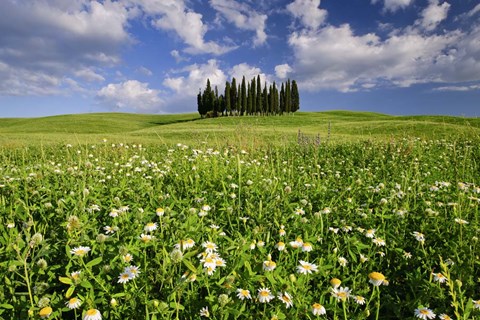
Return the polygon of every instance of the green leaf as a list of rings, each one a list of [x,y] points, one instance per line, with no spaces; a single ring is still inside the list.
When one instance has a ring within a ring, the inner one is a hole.
[[[81,282],[80,285],[85,288],[89,289],[93,289],[93,287],[91,283],[87,280],[85,280]]]
[[[59,281],[65,284],[72,285],[73,283],[72,279],[71,279],[67,277],[59,277]]]
[[[175,302],[171,302],[170,305],[170,307],[176,310],[176,309],[180,310],[184,310],[184,306]]]
[[[195,267],[189,260],[184,259],[182,260],[184,264],[188,269],[194,273],[197,273],[197,269]]]
[[[70,286],[65,295],[65,296],[67,299],[71,297],[74,292],[75,288],[75,286],[71,285],[73,286]]]
[[[0,308],[5,309],[14,309],[14,307],[12,305],[8,304],[0,304]]]
[[[92,260],[85,265],[88,267],[92,267],[101,263],[103,259],[102,257],[99,257],[97,258],[93,260]]]

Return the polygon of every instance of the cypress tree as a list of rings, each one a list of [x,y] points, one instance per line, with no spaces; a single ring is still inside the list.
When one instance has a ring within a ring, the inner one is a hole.
[[[251,115],[252,114],[256,114],[256,100],[257,102],[256,95],[256,84],[255,77],[253,77],[253,79],[251,81],[251,93],[252,99],[251,97],[252,103]]]
[[[292,90],[291,94],[292,98],[292,112],[297,112],[295,111],[299,110],[300,105],[300,101],[298,89],[297,84],[295,80],[292,80]]]
[[[258,74],[257,79],[256,101],[256,108],[259,113],[261,113],[263,112],[262,103],[262,93],[260,77]]]
[[[230,90],[231,92],[230,83],[227,81],[226,81],[224,97],[224,101],[226,112],[227,115],[231,115],[231,107]]]
[[[247,109],[246,111],[248,115],[251,115],[252,113],[253,105],[252,107],[253,102],[252,91],[252,85],[250,82],[248,85],[247,101]]]
[[[237,93],[237,115],[239,115],[241,114],[242,102],[241,88],[241,84],[238,84]]]
[[[237,109],[237,89],[236,80],[233,76],[232,80],[230,93],[231,105],[231,109],[234,113]]]
[[[280,112],[282,115],[285,111],[285,91],[283,82],[282,82],[280,94]]]
[[[285,108],[287,113],[290,113],[291,111],[291,92],[290,83],[290,79],[288,79],[287,83],[286,81],[285,98]]]
[[[220,108],[219,103],[218,90],[216,85],[215,87],[213,101],[214,101],[213,106],[213,116],[216,117],[218,116],[218,113]]]
[[[266,82],[263,90],[264,110],[265,114],[268,114],[269,110],[269,100],[267,88]]]
[[[247,106],[247,97],[246,88],[245,77],[244,75],[242,79],[241,90],[241,115],[242,115],[246,112]]]
[[[199,89],[199,92],[197,96],[197,107],[198,111],[202,118],[204,117],[203,102],[201,89]]]

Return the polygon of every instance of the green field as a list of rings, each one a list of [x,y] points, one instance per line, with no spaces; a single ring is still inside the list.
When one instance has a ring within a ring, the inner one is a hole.
[[[31,119],[0,119],[0,145],[23,146],[31,144],[46,144],[59,143],[82,144],[100,141],[105,138],[112,142],[135,143],[156,143],[165,144],[180,143],[195,144],[206,142],[212,145],[237,144],[253,147],[268,144],[283,145],[296,142],[299,129],[306,134],[315,136],[319,133],[321,141],[342,142],[365,140],[385,140],[401,137],[416,137],[430,139],[455,138],[460,139],[478,138],[480,134],[480,119],[443,116],[392,116],[374,113],[338,111],[328,112],[301,112],[291,116],[257,117],[227,117],[201,120],[197,114],[165,115],[147,115],[112,113],[56,116]]]
[[[28,119],[0,119],[0,319],[262,319],[480,319],[480,119],[432,116],[399,117],[370,113],[334,111],[273,117],[238,117],[199,119],[196,114],[178,115],[90,114]]]

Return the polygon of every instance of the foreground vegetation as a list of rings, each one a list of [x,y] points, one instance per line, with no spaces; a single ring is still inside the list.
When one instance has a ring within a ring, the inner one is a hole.
[[[368,113],[332,112],[324,113],[298,113],[294,116],[229,118],[200,120],[194,115],[159,116],[110,114],[63,116],[34,119],[0,119],[0,279],[0,319],[197,319],[207,317],[214,319],[426,319],[480,319],[480,260],[479,253],[480,157],[479,120],[448,117],[397,117]]]
[[[480,145],[477,140],[432,140],[401,138],[388,141],[326,144],[308,144],[246,149],[232,145],[210,146],[118,144],[108,141],[86,144],[73,144],[1,149],[0,158],[0,236],[0,276],[4,285],[0,287],[0,317],[11,319],[41,318],[62,319],[196,319],[204,317],[219,319],[430,319],[434,314],[441,319],[480,319],[479,263]]]

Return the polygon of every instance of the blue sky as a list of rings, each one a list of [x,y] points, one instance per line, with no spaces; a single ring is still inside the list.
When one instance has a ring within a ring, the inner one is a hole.
[[[196,95],[208,79],[222,91],[226,80],[259,75],[267,82],[281,82],[289,78],[297,80],[301,96],[301,111],[318,111],[338,109],[372,111],[393,114],[447,114],[465,116],[480,116],[480,5],[477,0],[178,0],[118,0],[114,1],[70,0],[1,0],[0,5],[0,117],[34,117],[60,114],[113,111],[119,112],[160,113],[196,112]]]

